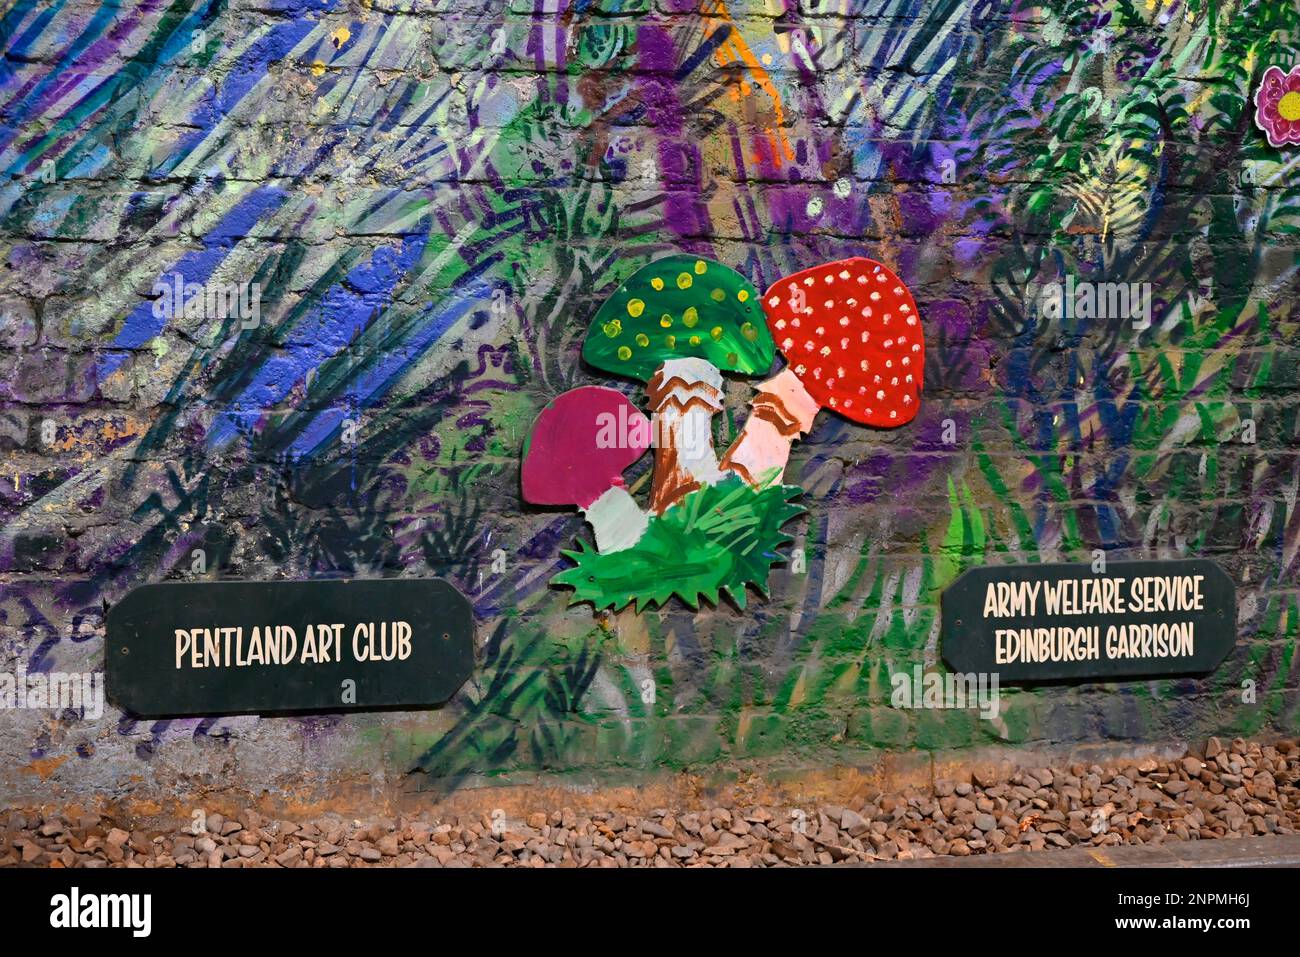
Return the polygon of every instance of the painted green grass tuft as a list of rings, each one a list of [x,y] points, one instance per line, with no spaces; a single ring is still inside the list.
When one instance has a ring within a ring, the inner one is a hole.
[[[598,609],[620,609],[635,601],[638,609],[663,605],[675,595],[694,610],[702,599],[716,605],[723,590],[743,610],[747,604],[746,585],[753,585],[765,594],[770,566],[786,559],[777,549],[793,540],[781,530],[784,524],[805,510],[789,501],[803,492],[796,486],[772,485],[755,490],[733,475],[716,484],[698,489],[658,517],[652,517],[646,532],[635,546],[618,552],[600,554],[584,541],[578,550],[563,552],[577,564],[555,576],[552,583],[574,588],[572,603],[590,602]]]

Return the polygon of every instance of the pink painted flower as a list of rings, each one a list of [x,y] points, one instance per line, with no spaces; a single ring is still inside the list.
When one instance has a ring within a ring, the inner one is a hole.
[[[1300,144],[1300,65],[1285,74],[1278,66],[1270,66],[1265,72],[1263,79],[1255,95],[1256,114],[1255,119],[1258,126],[1264,131],[1271,146],[1280,147],[1286,144]]]

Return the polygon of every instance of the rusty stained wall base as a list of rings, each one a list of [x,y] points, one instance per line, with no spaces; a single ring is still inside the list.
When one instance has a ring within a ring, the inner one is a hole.
[[[935,753],[881,753],[875,763],[802,769],[774,762],[746,762],[694,772],[629,774],[608,771],[585,774],[504,776],[488,780],[465,781],[456,791],[429,791],[418,772],[398,777],[350,775],[293,786],[251,787],[246,783],[198,785],[182,776],[141,789],[139,780],[122,781],[119,793],[91,799],[69,795],[67,804],[59,799],[64,790],[29,767],[0,779],[0,785],[17,796],[10,803],[60,810],[68,806],[89,807],[140,827],[161,826],[190,817],[196,808],[232,816],[251,806],[266,816],[298,820],[333,814],[362,820],[399,814],[433,818],[449,814],[479,816],[499,808],[511,817],[564,808],[645,813],[656,808],[687,810],[724,806],[808,807],[823,804],[844,804],[867,791],[930,787],[937,780],[970,780],[972,773],[1075,764],[1117,766],[1150,757],[1162,761],[1183,756],[1190,747],[1185,741],[1139,745],[1106,744],[1006,750],[997,748]],[[249,776],[245,774],[232,778],[247,783]]]

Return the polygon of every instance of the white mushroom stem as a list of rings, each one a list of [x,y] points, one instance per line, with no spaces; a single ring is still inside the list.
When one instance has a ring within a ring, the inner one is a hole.
[[[660,514],[691,491],[704,485],[716,483],[722,476],[713,444],[712,419],[723,407],[723,383],[720,371],[706,360],[692,357],[665,361],[646,385],[652,414],[655,455],[651,510]]]
[[[809,431],[820,407],[791,369],[787,368],[758,386],[751,404],[751,413],[740,433],[724,455],[721,465],[722,469],[734,472],[750,485],[757,488],[782,481],[793,442]]]
[[[594,531],[597,550],[602,553],[616,552],[629,548],[639,540],[648,526],[648,516],[642,511],[628,491],[623,486],[613,486],[603,493],[582,512]]]

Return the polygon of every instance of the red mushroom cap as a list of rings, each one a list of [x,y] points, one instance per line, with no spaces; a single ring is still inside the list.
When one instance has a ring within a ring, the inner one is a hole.
[[[779,280],[763,295],[762,304],[773,339],[810,395],[821,405],[855,421],[873,426],[892,427],[910,422],[917,414],[923,382],[924,338],[915,301],[905,284],[885,265],[866,258],[854,258],[815,266]]]
[[[620,392],[608,387],[584,386],[561,394],[540,412],[524,448],[521,481],[524,500],[534,504],[575,505],[585,509],[612,487],[623,486],[622,472],[646,453],[651,441],[651,422]]]

